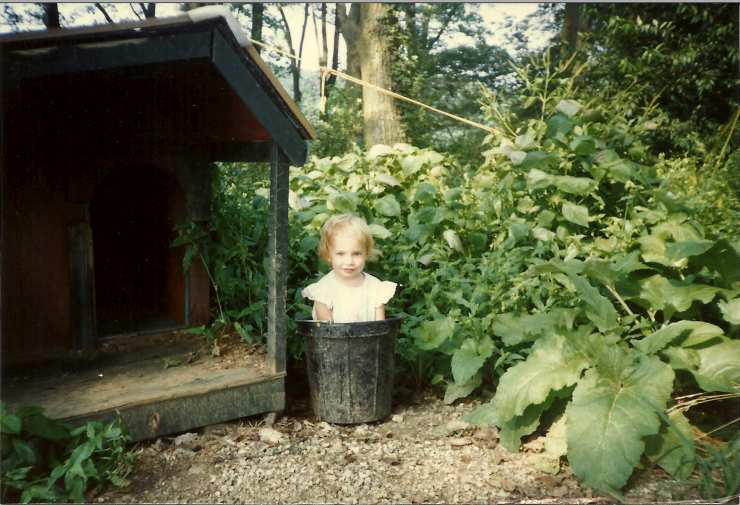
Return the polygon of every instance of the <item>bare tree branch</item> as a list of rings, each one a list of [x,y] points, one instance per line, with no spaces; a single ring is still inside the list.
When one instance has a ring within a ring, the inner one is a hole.
[[[109,24],[115,24],[115,23],[104,8],[100,3],[94,3],[95,7],[102,12],[102,13]]]
[[[304,10],[304,19],[302,29],[301,37],[299,45],[299,53],[298,55],[299,59],[297,65],[300,69],[302,61],[300,59],[302,56],[307,25],[308,17],[309,3],[306,3]]]
[[[137,17],[140,21],[142,19],[141,16],[134,7],[134,5],[133,3],[129,3],[129,5],[132,11]]]

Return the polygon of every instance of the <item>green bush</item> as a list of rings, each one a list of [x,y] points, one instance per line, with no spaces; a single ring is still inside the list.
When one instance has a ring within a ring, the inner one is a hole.
[[[644,454],[677,478],[684,478],[694,469],[675,433],[650,407],[650,402],[663,411],[678,394],[697,391],[737,393],[740,380],[740,297],[738,198],[732,176],[738,154],[730,149],[727,163],[711,163],[691,157],[667,159],[650,151],[651,136],[665,118],[653,101],[637,107],[627,91],[611,96],[591,96],[573,86],[583,67],[553,69],[546,54],[541,62],[515,69],[524,84],[518,102],[499,104],[495,95],[483,94],[484,113],[504,133],[485,137],[484,163],[474,170],[460,165],[454,157],[404,144],[375,146],[366,153],[355,148],[342,156],[318,158],[290,172],[290,268],[288,284],[289,348],[298,356],[302,350],[292,320],[311,313],[299,291],[329,270],[316,256],[321,225],[335,213],[353,213],[366,218],[383,256],[365,267],[372,274],[400,285],[386,312],[405,316],[397,346],[404,375],[415,387],[444,383],[447,404],[471,394],[484,384],[496,386],[496,396],[468,418],[473,424],[499,426],[502,445],[516,452],[524,436],[544,432],[547,450],[538,460],[542,469],[556,472],[564,455],[583,485],[618,494]],[[211,231],[217,237],[234,237],[207,261],[216,286],[230,286],[229,276],[246,275],[259,280],[233,290],[217,289],[224,312],[232,311],[242,328],[259,324],[249,311],[266,279],[265,246],[244,223],[266,223],[266,180],[219,186],[220,197],[233,200],[234,210],[215,215]],[[690,437],[689,419],[679,412],[671,422]],[[228,181],[232,174],[222,166],[218,176]],[[667,447],[675,457],[662,457]]]
[[[138,455],[126,450],[126,444],[132,440],[119,419],[107,425],[91,421],[76,430],[66,424],[57,422],[44,416],[42,408],[35,406],[22,407],[14,414],[8,413],[5,402],[0,402],[1,409],[0,420],[2,424],[2,460],[3,502],[18,501],[25,503],[35,501],[65,503],[71,500],[77,503],[85,503],[85,493],[92,488],[100,490],[107,481],[117,486],[125,486],[130,483],[126,479]]]

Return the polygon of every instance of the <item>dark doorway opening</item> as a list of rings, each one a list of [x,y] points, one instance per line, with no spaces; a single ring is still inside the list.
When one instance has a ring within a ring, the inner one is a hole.
[[[130,333],[141,333],[175,328],[186,324],[186,280],[181,274],[182,247],[175,249],[168,247],[174,237],[173,226],[186,215],[184,194],[177,183],[166,174],[151,167],[141,167],[117,171],[104,179],[91,205],[90,218],[93,236],[97,336],[102,337]]]

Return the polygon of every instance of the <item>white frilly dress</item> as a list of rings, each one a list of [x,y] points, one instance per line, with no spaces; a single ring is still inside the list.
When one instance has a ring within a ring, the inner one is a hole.
[[[317,282],[310,285],[302,290],[302,296],[314,301],[320,301],[333,311],[333,323],[344,323],[373,321],[375,317],[375,310],[389,301],[395,293],[397,284],[389,281],[382,281],[367,273],[363,272],[365,279],[363,285],[356,287],[347,287],[340,283],[332,270]],[[317,319],[315,307],[311,318]]]

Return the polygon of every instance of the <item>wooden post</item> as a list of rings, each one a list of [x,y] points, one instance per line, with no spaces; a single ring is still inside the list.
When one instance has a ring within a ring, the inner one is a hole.
[[[70,305],[73,339],[73,349],[78,350],[93,349],[96,345],[95,293],[93,254],[92,232],[89,224],[85,222],[79,222],[68,225],[69,264],[70,282]]]
[[[288,206],[289,184],[289,162],[284,153],[274,143],[271,154],[269,223],[268,300],[268,358],[272,373],[285,372],[286,366],[286,292],[288,265]]]

